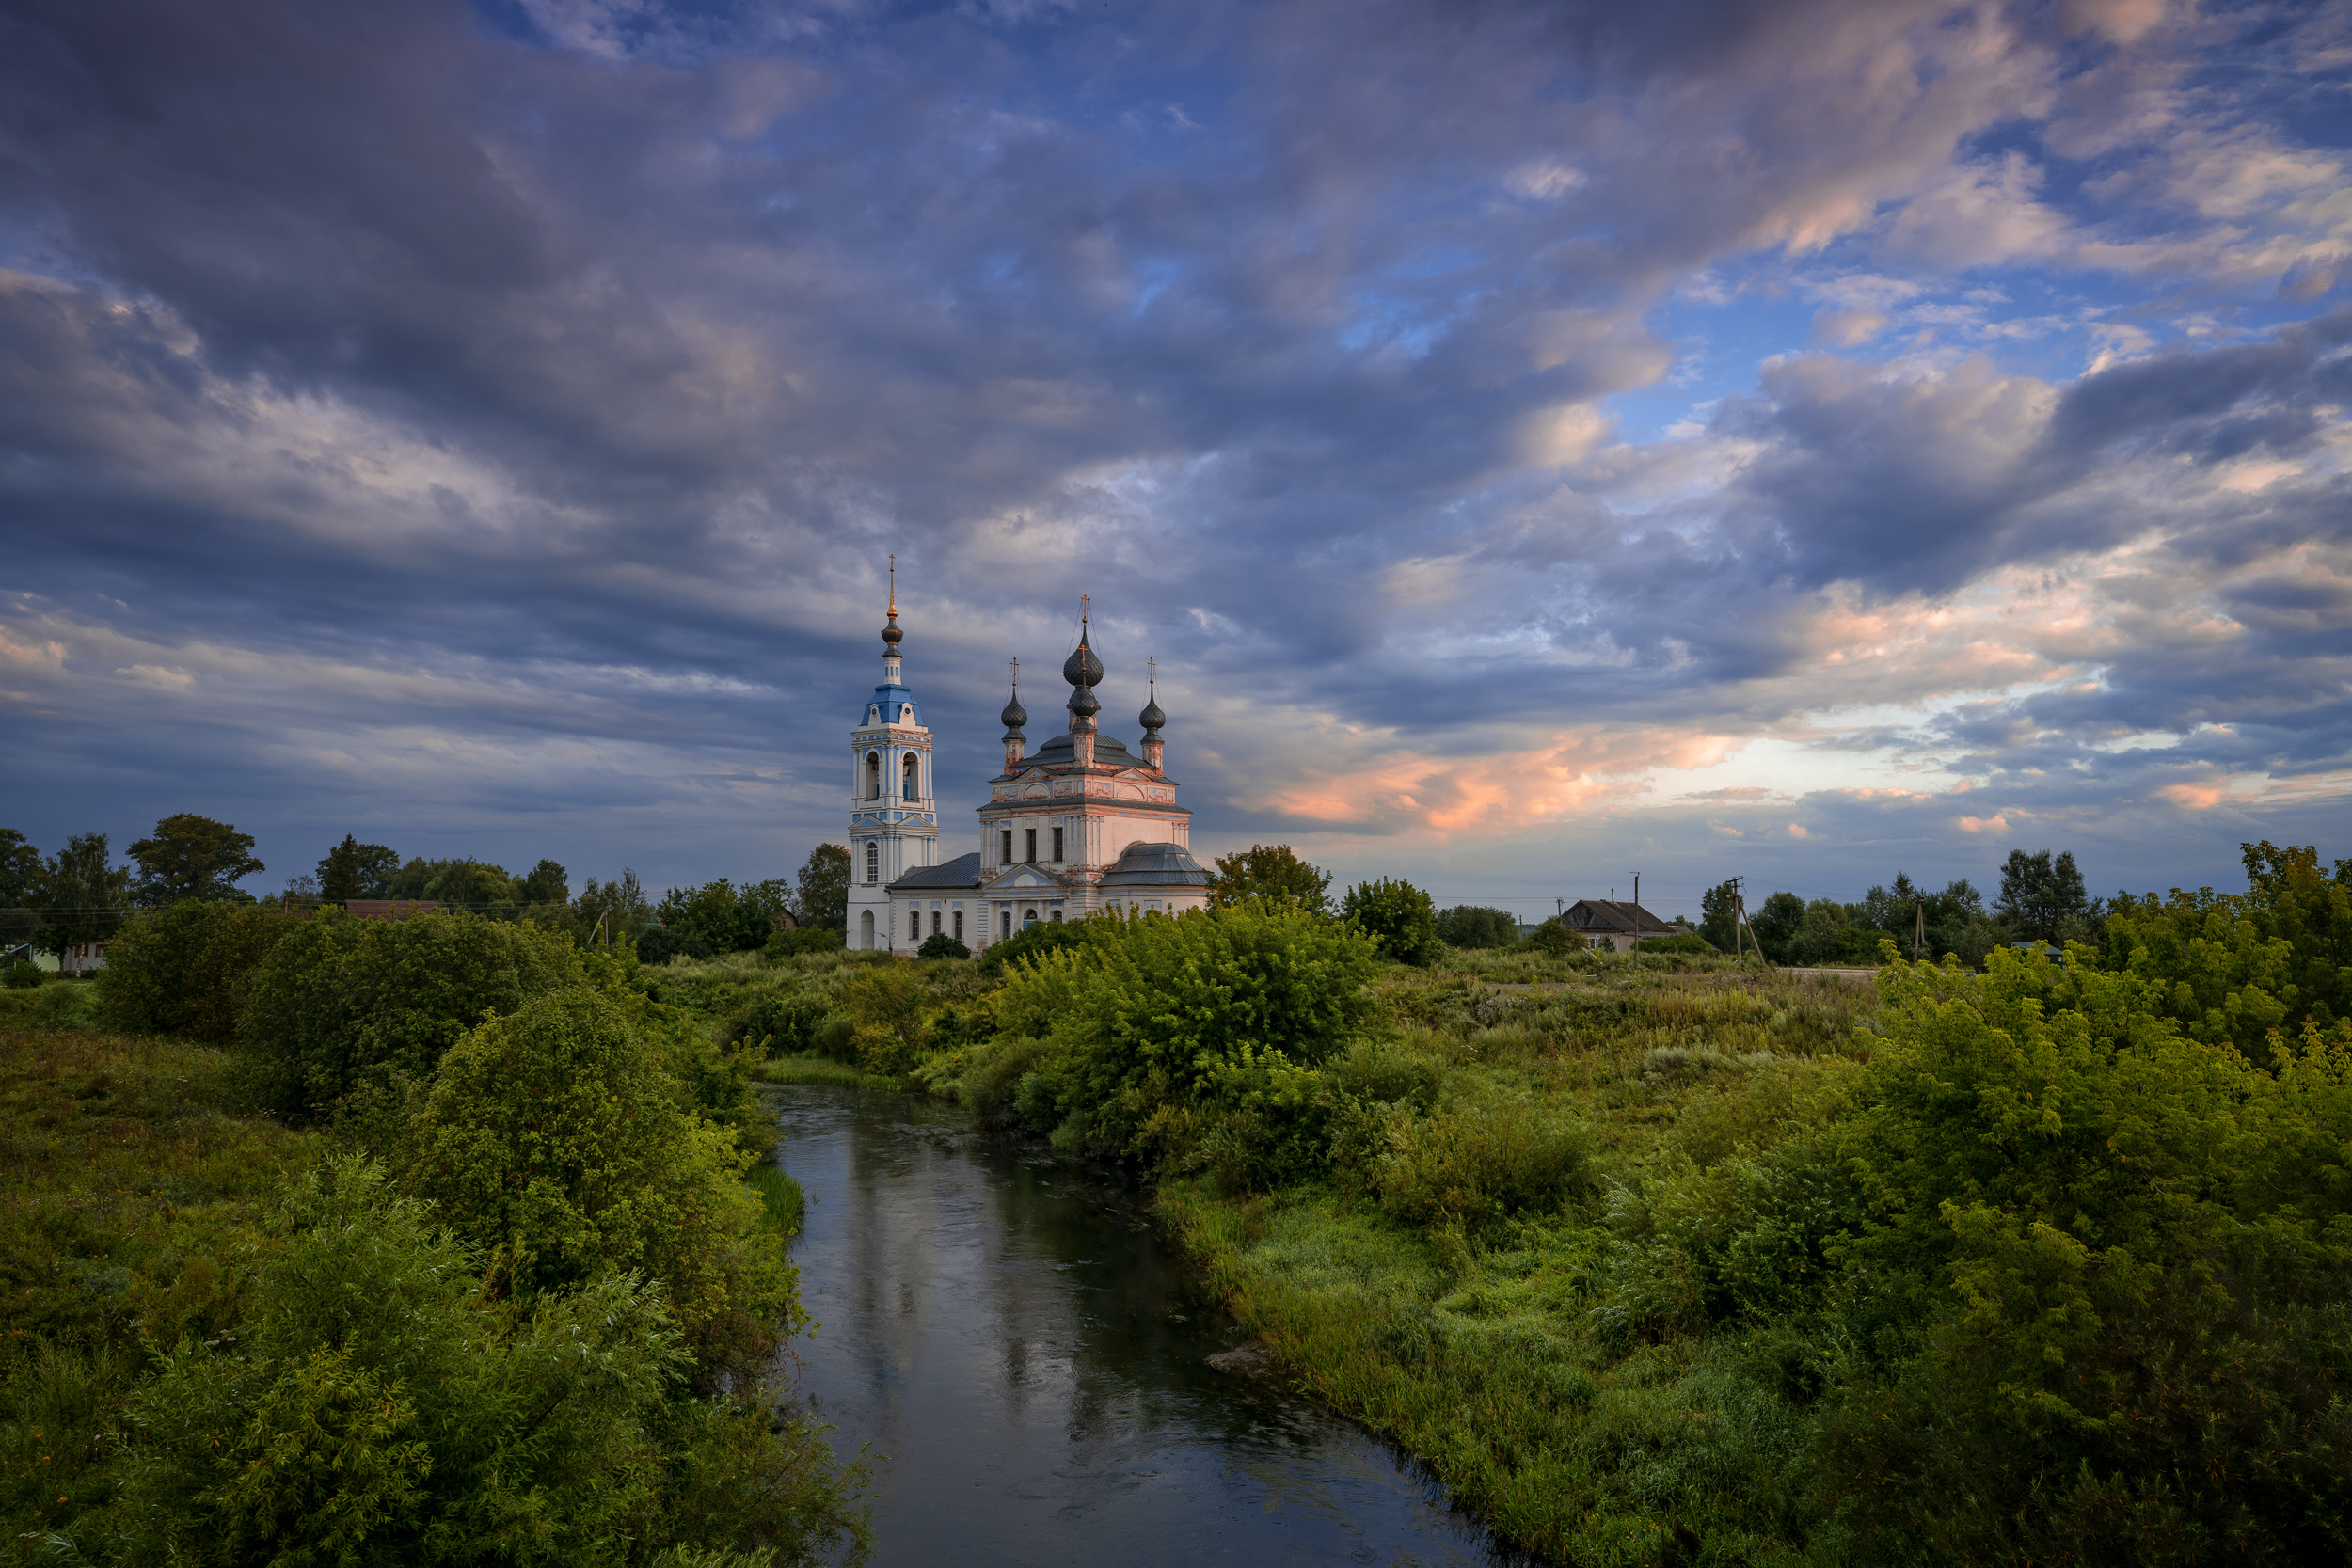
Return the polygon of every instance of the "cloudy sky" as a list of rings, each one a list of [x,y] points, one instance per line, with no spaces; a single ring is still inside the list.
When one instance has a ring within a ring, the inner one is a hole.
[[[885,557],[896,551],[910,676],[939,736],[952,852],[973,846],[1010,658],[1028,669],[1032,745],[1062,716],[1056,672],[1090,594],[1109,732],[1132,740],[1151,657],[1199,849],[1285,839],[1349,878],[1401,873],[1455,899],[1538,906],[1615,887],[1672,914],[1722,877],[1849,897],[1895,872],[1990,882],[2009,848],[2073,847],[2097,888],[2239,884],[2236,844],[2265,835],[2352,855],[2352,7],[2144,0],[2019,4],[996,0],[740,4],[11,0],[0,29],[0,816],[42,847],[194,809],[257,833],[271,891],[346,832],[417,852],[676,881],[785,873],[844,820],[848,727],[876,678]]]

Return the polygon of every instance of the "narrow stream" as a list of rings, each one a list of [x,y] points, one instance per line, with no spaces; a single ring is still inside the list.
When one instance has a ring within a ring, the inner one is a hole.
[[[799,1385],[847,1455],[868,1444],[876,1456],[876,1564],[1080,1564],[1136,1568],[1205,1562],[1499,1565],[1517,1561],[1383,1441],[1264,1383],[1212,1370],[1205,1357],[1238,1342],[1191,1269],[1161,1244],[1135,1194],[975,1132],[955,1109],[914,1098],[799,1086],[771,1090],[784,1129],[783,1164],[807,1196],[805,1233],[795,1248],[805,1307],[822,1327],[796,1342]]]

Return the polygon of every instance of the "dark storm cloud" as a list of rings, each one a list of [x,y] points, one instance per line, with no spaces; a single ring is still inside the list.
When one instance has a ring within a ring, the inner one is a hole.
[[[2328,705],[2344,603],[2283,558],[2342,542],[2343,494],[2323,458],[2344,398],[2345,316],[2111,367],[2072,382],[1945,354],[1896,374],[1850,356],[1775,360],[1697,436],[1636,451],[1609,441],[1606,400],[1659,382],[1677,352],[1651,312],[1682,279],[1755,256],[1943,267],[2138,267],[2166,281],[2323,264],[2307,168],[2246,141],[2220,45],[2266,23],[2204,19],[2141,33],[2090,9],[1807,5],[717,8],[689,15],[623,1],[329,9],[248,0],[203,8],[21,5],[0,21],[0,520],[15,551],[6,689],[42,739],[12,792],[104,776],[134,821],[183,780],[278,812],[322,797],[422,823],[527,809],[706,813],[678,854],[702,869],[754,819],[827,829],[840,717],[867,681],[882,556],[901,557],[918,673],[958,777],[985,772],[1003,657],[1057,658],[1077,593],[1095,593],[1122,715],[1146,653],[1166,659],[1209,822],[1242,823],[1267,760],[1311,741],[1251,731],[1252,715],[1311,713],[1465,757],[1530,724],[1632,723],[1752,735],[1836,698],[1837,678],[1796,679],[1820,651],[1822,594],[1931,597],[2149,533],[2145,623],[2108,641],[2101,696],[2043,714],[2100,759],[2089,729],[2259,721],[2302,736],[2261,754],[2316,768],[2343,751]],[[2188,674],[2158,674],[2191,577],[2218,564],[2217,606],[2246,635]],[[2265,460],[2304,467],[2264,489],[2167,497],[2150,476]],[[1934,742],[2040,760],[2027,696]],[[2226,213],[2206,185],[2240,166],[2282,193]],[[2013,156],[2081,165],[2064,190],[2013,178]],[[2106,189],[2127,176],[2153,191],[2123,224]],[[2198,49],[2203,108],[2167,99]],[[2284,53],[2324,57],[2307,24]]]

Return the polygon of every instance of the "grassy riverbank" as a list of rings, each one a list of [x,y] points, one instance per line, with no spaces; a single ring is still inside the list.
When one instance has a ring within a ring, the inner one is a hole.
[[[1382,989],[1393,1012],[1413,1019],[1390,1048],[1428,1071],[1435,1110],[1536,1106],[1580,1130],[1583,1168],[1562,1203],[1465,1225],[1470,1192],[1431,1227],[1403,1225],[1375,1192],[1341,1178],[1253,1196],[1199,1175],[1163,1183],[1159,1206],[1172,1230],[1203,1260],[1231,1307],[1308,1391],[1404,1443],[1506,1537],[1561,1560],[1587,1563],[1804,1560],[1820,1521],[1802,1476],[1822,1414],[1761,1346],[1693,1323],[1629,1325],[1621,1307],[1624,1213],[1645,1185],[1735,1158],[1753,1160],[1840,1102],[1877,1038],[1865,1026],[1878,997],[1846,983],[1629,968],[1585,974],[1531,993],[1501,993],[1393,974]]]

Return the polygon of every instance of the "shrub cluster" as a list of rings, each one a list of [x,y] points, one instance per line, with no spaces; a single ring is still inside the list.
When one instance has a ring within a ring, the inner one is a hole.
[[[315,1116],[362,1087],[422,1081],[462,1035],[493,1013],[512,1013],[530,998],[587,983],[582,956],[567,936],[528,924],[509,924],[465,912],[389,921],[356,920],[329,909],[282,934],[254,973],[240,1031],[263,1103],[280,1116]]]
[[[157,1145],[135,1179],[194,1207],[164,1227],[131,1284],[139,1349],[121,1310],[47,1317],[68,1338],[0,1342],[0,1452],[14,1457],[24,1432],[78,1433],[81,1481],[39,1505],[44,1559],[202,1563],[557,1561],[621,1564],[806,1562],[863,1541],[857,1472],[835,1465],[816,1429],[760,1392],[781,1339],[804,1323],[783,1245],[799,1196],[780,1172],[746,1182],[768,1140],[746,1078],[778,1032],[820,1030],[804,1008],[773,1007],[758,1037],[716,1037],[685,1009],[652,999],[628,952],[581,954],[567,935],[459,912],[381,923],[190,901],[134,920],[99,986],[40,989],[100,1005],[116,1026],[237,1039],[244,1085],[326,1153],[288,1179],[262,1214],[209,1201],[203,1162],[231,1118]],[[103,1071],[65,1100],[104,1101],[124,1085]],[[112,1240],[70,1225],[72,1252],[101,1252]]]
[[[111,940],[108,963],[96,975],[100,1017],[105,1026],[127,1034],[175,1035],[210,1041],[227,1041],[236,1036],[257,972],[279,941],[301,921],[293,913],[254,904],[190,899],[132,916]]]

